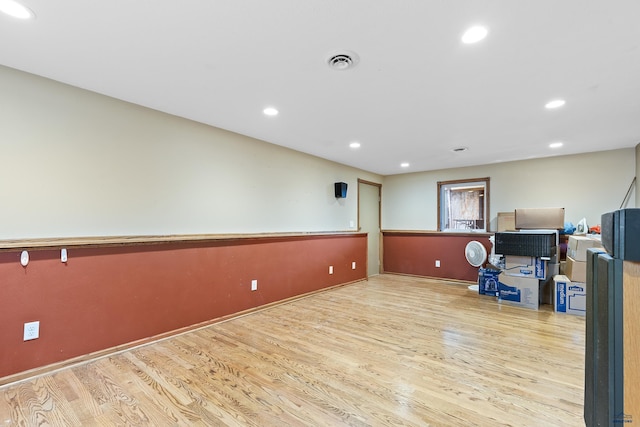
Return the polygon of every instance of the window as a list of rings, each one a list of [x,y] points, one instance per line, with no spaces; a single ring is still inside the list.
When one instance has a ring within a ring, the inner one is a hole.
[[[489,177],[466,180],[444,181],[438,183],[438,231],[467,231],[471,230],[480,231],[487,231],[489,218]]]

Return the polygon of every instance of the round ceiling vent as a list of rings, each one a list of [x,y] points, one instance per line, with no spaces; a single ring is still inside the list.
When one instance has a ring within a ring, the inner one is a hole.
[[[351,68],[355,66],[359,61],[358,55],[352,52],[344,51],[339,52],[335,52],[329,55],[327,59],[327,63],[331,69],[339,71],[343,71]]]

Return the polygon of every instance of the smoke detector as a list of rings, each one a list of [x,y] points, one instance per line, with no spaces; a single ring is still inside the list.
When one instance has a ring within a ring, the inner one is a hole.
[[[327,63],[330,68],[337,71],[343,71],[351,68],[355,66],[359,61],[358,55],[353,52],[347,51],[338,51],[330,54],[327,59]]]

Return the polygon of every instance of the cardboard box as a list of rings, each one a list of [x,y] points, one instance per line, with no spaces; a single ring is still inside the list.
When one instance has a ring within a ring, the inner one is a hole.
[[[562,274],[560,272],[560,263],[554,262],[555,263],[549,262],[547,263],[548,277],[552,278],[556,275]]]
[[[480,295],[498,296],[498,285],[500,270],[491,269],[483,268],[479,268],[478,290]]]
[[[547,265],[547,278],[544,280],[540,280],[539,295],[539,303],[544,304],[553,305],[553,294],[554,292],[553,279],[555,276],[560,274],[560,264],[548,262]]]
[[[563,229],[565,212],[564,208],[529,208],[527,209],[515,209],[515,225],[516,229]]]
[[[577,261],[572,258],[568,256],[566,260],[565,269],[565,275],[573,282],[586,282],[586,277],[587,265],[586,261]]]
[[[549,305],[553,304],[553,275],[544,281],[542,280],[539,281],[539,305],[545,304],[549,304]]]
[[[508,231],[516,231],[515,224],[515,212],[499,212],[497,215],[497,232]]]
[[[548,276],[547,262],[538,257],[507,255],[505,258],[505,262],[504,273],[511,276],[530,277],[534,277],[538,279],[546,279]]]
[[[554,311],[583,316],[586,314],[586,284],[578,282],[572,282],[566,275],[556,275],[554,278],[554,302]]]
[[[597,248],[602,247],[602,242],[598,239],[586,236],[577,236],[571,235],[568,240],[567,255],[576,261],[586,261],[586,255],[587,249],[592,247]]]
[[[538,310],[539,304],[539,288],[540,282],[537,278],[527,277],[512,276],[502,273],[499,277],[499,302],[523,307],[531,309]]]

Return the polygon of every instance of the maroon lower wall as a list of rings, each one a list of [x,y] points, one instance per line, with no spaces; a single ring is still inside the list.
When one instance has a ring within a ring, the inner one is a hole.
[[[59,250],[30,250],[30,262],[26,268],[20,265],[20,250],[0,253],[0,378],[76,357],[115,347],[321,289],[366,278],[367,234],[342,234],[335,235],[252,238],[201,242],[86,248],[68,248],[68,263],[61,263]],[[23,342],[23,325],[31,321],[40,321],[40,339]],[[253,278],[258,280],[258,291],[250,291]],[[328,275],[329,265],[334,266],[334,275]],[[357,268],[351,269],[354,260]]]
[[[397,273],[476,282],[478,278],[478,268],[471,266],[467,261],[464,254],[465,247],[469,241],[476,240],[481,242],[490,254],[491,246],[489,239],[490,234],[482,233],[449,233],[427,232],[398,232],[384,231],[383,236],[383,268],[386,273]],[[440,260],[440,267],[435,267],[435,260]]]

